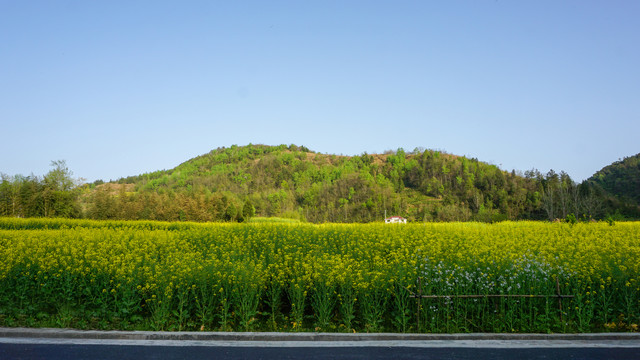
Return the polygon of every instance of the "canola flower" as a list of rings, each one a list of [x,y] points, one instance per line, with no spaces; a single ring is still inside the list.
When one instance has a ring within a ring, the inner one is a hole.
[[[398,225],[374,224],[324,224],[284,223],[214,224],[4,218],[0,220],[0,326],[71,326],[80,328],[251,331],[399,331],[460,332],[481,331],[510,332],[637,331],[640,313],[640,223],[556,224],[524,221],[492,224],[470,223],[435,223]],[[558,282],[562,293],[576,296],[563,302],[561,311],[555,298],[531,298],[467,299],[454,297],[465,294],[556,295]],[[450,297],[417,300],[410,295],[418,293]]]

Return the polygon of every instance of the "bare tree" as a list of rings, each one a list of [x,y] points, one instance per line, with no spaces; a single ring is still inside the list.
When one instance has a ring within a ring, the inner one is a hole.
[[[549,221],[553,221],[555,218],[555,214],[554,210],[555,206],[554,201],[554,189],[549,187],[544,189],[543,188],[542,197],[542,204],[544,209],[547,214]]]
[[[588,192],[581,197],[581,204],[585,214],[588,218],[592,219],[596,217],[601,213],[603,208],[603,204],[600,197],[594,194],[593,190],[589,189]]]

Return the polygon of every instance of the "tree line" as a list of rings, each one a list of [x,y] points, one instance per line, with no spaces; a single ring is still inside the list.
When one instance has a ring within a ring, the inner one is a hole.
[[[51,161],[52,169],[42,177],[33,175],[27,176],[17,175],[11,176],[4,174],[0,174],[0,215],[16,217],[60,217],[77,218],[83,216],[79,199],[80,181],[72,179],[72,173],[68,168],[65,161]]]
[[[382,221],[385,216],[400,215],[412,221],[481,221],[490,222],[511,219],[564,219],[571,215],[578,219],[601,219],[616,211],[616,205],[607,200],[606,192],[588,182],[577,184],[564,172],[543,174],[534,169],[524,173],[506,172],[491,164],[434,150],[416,149],[410,152],[400,149],[382,154],[362,154],[358,156],[344,156],[315,153],[306,148],[293,145],[285,146],[248,145],[217,149],[183,163],[175,168],[121,179],[116,182],[84,184],[74,181],[64,161],[52,162],[53,169],[43,177],[3,176],[0,188],[0,215],[7,216],[83,217],[95,219],[142,219],[176,221],[245,221],[254,216],[278,216],[313,222],[363,222]]]

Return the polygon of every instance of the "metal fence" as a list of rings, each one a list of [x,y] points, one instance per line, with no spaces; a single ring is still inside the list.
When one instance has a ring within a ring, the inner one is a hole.
[[[410,297],[416,299],[416,319],[418,332],[420,330],[420,310],[422,306],[422,299],[433,299],[444,298],[448,299],[465,298],[558,298],[558,307],[561,319],[562,321],[562,299],[574,298],[574,295],[565,295],[561,294],[559,280],[557,276],[555,277],[556,289],[556,294],[552,295],[530,294],[473,294],[463,295],[459,294],[447,295],[428,295],[422,294],[422,277],[418,277],[417,294],[409,290],[407,290],[411,293]]]

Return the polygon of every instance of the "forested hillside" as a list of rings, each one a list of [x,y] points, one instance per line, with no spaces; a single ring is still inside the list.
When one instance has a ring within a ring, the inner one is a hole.
[[[607,207],[611,209],[615,209],[627,216],[640,217],[640,153],[613,163],[596,172],[588,181],[590,185],[607,195]]]
[[[187,161],[175,168],[121,179],[116,182],[79,185],[71,181],[71,173],[63,162],[53,162],[54,169],[42,178],[3,175],[0,190],[0,216],[38,216],[83,217],[97,219],[145,219],[175,221],[245,221],[254,216],[277,216],[312,222],[363,222],[382,221],[385,216],[398,215],[413,221],[497,221],[507,219],[563,219],[572,214],[580,219],[601,218],[609,211],[592,185],[574,183],[566,173],[551,171],[544,175],[534,169],[521,174],[503,171],[494,165],[433,150],[416,149],[410,152],[400,149],[379,154],[348,156],[322,154],[294,145],[286,146],[248,145],[217,149]]]
[[[411,220],[469,220],[473,218],[516,218],[527,217],[539,207],[540,197],[535,181],[504,172],[494,166],[479,161],[428,150],[406,153],[402,149],[384,154],[352,156],[325,155],[313,152],[303,147],[250,145],[242,147],[221,148],[183,163],[174,169],[122,179],[118,182],[121,186],[132,183],[136,188],[129,192],[122,190],[114,197],[114,186],[98,186],[87,200],[87,214],[94,218],[145,218],[169,220],[242,220],[253,215],[291,217],[313,222],[368,222],[384,219],[385,214],[405,216]]]

